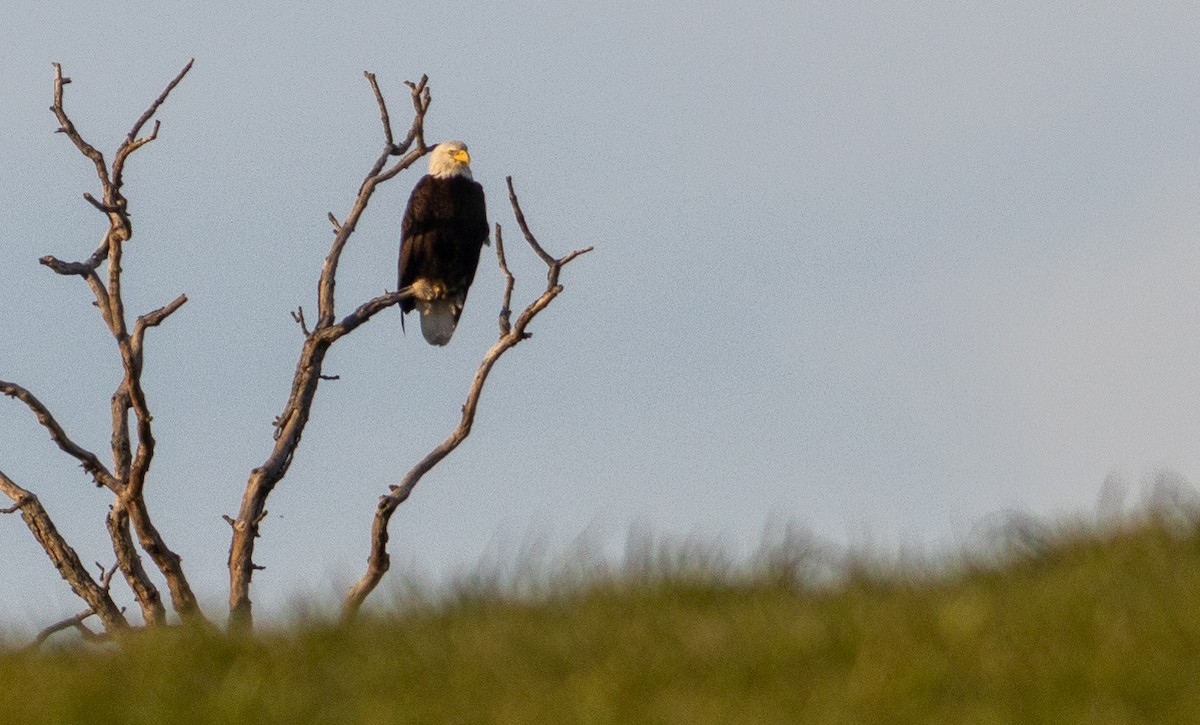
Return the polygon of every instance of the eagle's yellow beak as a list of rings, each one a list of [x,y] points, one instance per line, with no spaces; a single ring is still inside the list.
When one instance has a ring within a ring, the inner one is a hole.
[[[468,164],[470,163],[470,157],[468,152],[464,149],[453,151],[452,158],[461,163]]]

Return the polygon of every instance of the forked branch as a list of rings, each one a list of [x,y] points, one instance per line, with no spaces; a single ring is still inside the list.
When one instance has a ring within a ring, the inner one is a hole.
[[[500,225],[496,225],[495,243],[499,267],[506,281],[500,317],[500,337],[485,354],[470,386],[459,423],[449,436],[413,467],[398,484],[390,487],[390,492],[379,499],[372,524],[370,550],[366,572],[348,592],[344,600],[342,614],[344,622],[356,619],[365,600],[376,587],[390,566],[390,557],[387,550],[389,521],[393,513],[408,497],[423,477],[463,442],[470,434],[484,385],[494,365],[507,351],[531,335],[525,330],[535,317],[564,289],[558,282],[562,267],[579,256],[592,250],[591,246],[576,250],[558,259],[546,253],[528,228],[512,185],[511,177],[506,177],[511,205],[526,240],[534,251],[547,265],[547,284],[542,294],[528,305],[514,323],[510,322],[510,303],[515,279],[507,265]]]
[[[408,168],[428,151],[423,136],[423,120],[431,101],[425,75],[416,83],[408,83],[414,111],[413,120],[403,142],[395,143],[389,112],[374,73],[364,72],[378,105],[384,136],[384,147],[364,178],[350,211],[340,223],[331,212],[328,217],[333,227],[334,238],[323,264],[318,282],[317,320],[310,330],[300,314],[292,315],[305,333],[289,396],[282,412],[275,420],[274,446],[263,464],[250,472],[237,518],[227,518],[233,529],[228,563],[230,574],[230,628],[235,631],[248,631],[253,624],[250,588],[254,572],[263,568],[253,562],[254,547],[269,495],[286,474],[300,443],[320,381],[333,377],[322,374],[323,361],[330,346],[383,310],[398,303],[403,297],[399,292],[386,293],[363,303],[341,320],[337,320],[335,300],[336,278],[341,253],[350,239],[377,186]],[[401,157],[389,167],[387,162],[394,156]]]

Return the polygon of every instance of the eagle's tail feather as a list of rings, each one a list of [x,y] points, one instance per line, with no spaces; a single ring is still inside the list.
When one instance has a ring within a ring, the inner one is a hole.
[[[460,309],[455,301],[447,299],[419,300],[416,307],[420,315],[422,332],[427,342],[433,345],[442,346],[446,345],[451,338],[456,327]]]

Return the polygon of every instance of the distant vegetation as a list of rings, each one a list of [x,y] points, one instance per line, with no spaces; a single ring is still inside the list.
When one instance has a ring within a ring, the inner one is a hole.
[[[445,598],[400,595],[390,613],[365,617],[352,627],[309,621],[242,639],[186,631],[144,632],[122,646],[63,645],[0,655],[0,722],[279,722],[507,722],[587,723],[1176,722],[1200,720],[1200,518],[1189,505],[1169,505],[1102,523],[1044,525],[1014,518],[996,542],[939,564],[886,563],[861,557],[837,560],[802,540],[779,546],[752,564],[731,566],[693,552],[652,552],[617,572],[585,567],[529,586],[478,579]]]

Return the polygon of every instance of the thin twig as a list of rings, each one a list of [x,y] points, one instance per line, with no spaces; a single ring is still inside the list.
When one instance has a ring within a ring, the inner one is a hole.
[[[123,184],[123,170],[125,162],[129,155],[148,142],[156,138],[159,128],[159,121],[156,122],[151,134],[147,138],[138,139],[137,135],[148,120],[156,113],[158,109],[193,66],[194,62],[193,57],[174,78],[136,121],[118,150],[113,163],[112,184],[118,191]]]
[[[66,113],[63,100],[64,86],[72,81],[68,78],[63,78],[62,69],[60,63],[52,63],[55,71],[54,86],[54,99],[51,110],[59,121],[60,126],[58,131],[65,134],[87,158],[91,159],[95,166],[97,174],[103,186],[108,187],[110,183],[107,167],[102,153],[93,146],[84,140]]]
[[[69,617],[54,623],[42,629],[31,642],[24,647],[27,652],[39,649],[50,637],[61,631],[72,628],[80,629],[85,619],[95,615],[95,611],[90,608]],[[96,634],[87,628],[87,633]]]
[[[375,74],[368,71],[364,71],[364,75],[368,80],[374,93],[381,117],[385,138],[385,143],[390,151],[394,147],[393,132],[385,100],[379,88]]]
[[[296,311],[290,313],[294,321],[298,323],[303,333],[306,337],[310,335],[304,316],[303,307],[299,307]]]
[[[106,204],[96,199],[88,192],[83,192],[83,198],[100,211],[106,214],[115,213],[121,211],[118,207]]]
[[[504,251],[501,224],[495,223],[495,247],[500,269],[505,279],[505,287],[502,300],[502,304],[498,322],[501,336],[507,335],[511,330],[511,298],[515,284],[515,278],[508,268]]]
[[[152,132],[148,136],[139,138],[129,143],[128,148],[128,153],[131,153],[147,143],[156,139],[161,125],[161,121],[156,119],[154,125]]]
[[[520,228],[527,241],[535,252],[552,271],[562,265],[546,252],[537,241],[530,230],[519,204],[513,185],[511,176],[506,176],[506,184],[508,189],[510,202]]]
[[[169,304],[137,318],[135,322],[131,343],[133,348],[134,355],[139,365],[141,364],[143,341],[146,328],[159,326],[163,321],[188,301],[186,295],[181,294]]]

